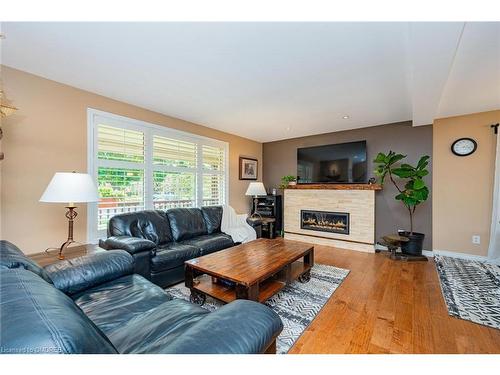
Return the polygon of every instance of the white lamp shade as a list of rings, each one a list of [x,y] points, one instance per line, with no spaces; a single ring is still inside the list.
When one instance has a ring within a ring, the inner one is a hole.
[[[97,188],[92,178],[89,174],[77,173],[67,173],[57,172],[53,177],[40,199],[40,202],[65,203],[86,202],[96,202],[99,200]]]
[[[263,183],[261,182],[251,182],[248,187],[245,195],[250,196],[260,196],[267,195],[267,193]]]

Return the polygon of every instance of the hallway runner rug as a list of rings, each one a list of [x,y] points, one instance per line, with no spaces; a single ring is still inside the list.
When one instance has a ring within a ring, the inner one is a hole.
[[[436,255],[434,259],[439,277],[442,291],[448,310],[449,315],[455,317],[498,329],[500,329],[500,266],[484,262],[441,256]]]

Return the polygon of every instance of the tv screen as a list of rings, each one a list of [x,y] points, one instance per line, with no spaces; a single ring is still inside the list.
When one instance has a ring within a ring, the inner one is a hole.
[[[319,146],[297,149],[297,169],[298,183],[367,183],[367,166],[366,141],[354,142]]]

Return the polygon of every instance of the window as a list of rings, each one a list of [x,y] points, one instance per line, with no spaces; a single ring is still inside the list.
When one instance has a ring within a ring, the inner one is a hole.
[[[227,164],[228,147],[227,143],[95,110],[88,109],[89,133],[89,172],[95,177],[98,188],[100,200],[95,204],[89,204],[88,225],[88,240],[93,243],[99,238],[105,237],[108,221],[114,215],[148,209],[157,209],[164,210],[176,207],[196,207],[227,204]]]
[[[202,145],[202,152],[203,175],[202,188],[202,194],[203,198],[202,205],[207,206],[224,204],[225,200],[225,182],[224,165],[225,157],[224,148]]]
[[[153,205],[155,209],[167,209],[177,207],[193,207],[197,206],[196,192],[197,156],[197,144],[193,142],[189,142],[161,136],[153,136]]]

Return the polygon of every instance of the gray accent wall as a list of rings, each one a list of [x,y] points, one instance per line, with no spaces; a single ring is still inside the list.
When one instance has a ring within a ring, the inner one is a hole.
[[[426,234],[424,245],[424,250],[432,250],[432,125],[413,127],[411,121],[343,131],[265,143],[263,145],[263,181],[268,191],[279,187],[282,175],[297,175],[297,148],[348,142],[367,140],[368,178],[373,177],[374,166],[372,161],[379,152],[388,152],[389,150],[408,155],[405,160],[411,164],[416,163],[421,155],[431,155],[431,161],[429,165],[430,174],[425,178],[431,192],[429,199],[417,208],[414,220],[414,230]],[[408,213],[402,204],[394,199],[397,191],[390,181],[387,181],[383,190],[376,193],[376,236],[377,240],[384,234],[394,233],[399,229],[409,229]]]

